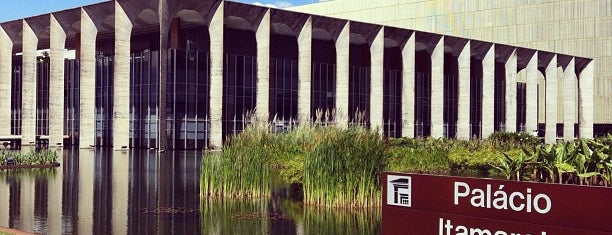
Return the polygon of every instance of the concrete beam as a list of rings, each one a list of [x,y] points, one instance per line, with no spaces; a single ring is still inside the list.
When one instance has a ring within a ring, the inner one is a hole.
[[[416,33],[412,33],[402,48],[402,105],[401,103],[402,111],[402,136],[404,137],[413,138],[415,133],[414,127],[415,117],[415,52],[416,44],[415,37]]]
[[[49,95],[49,147],[56,146],[63,146],[64,128],[64,54],[66,39],[66,34],[64,30],[53,14],[50,14],[50,72]]]
[[[444,36],[442,36],[437,43],[431,54],[431,136],[435,138],[439,138],[443,137],[444,127],[444,120],[443,116],[444,112]]]
[[[79,146],[81,148],[92,148],[95,144],[95,99],[96,59],[96,47],[97,29],[89,14],[83,9],[81,9],[80,38],[80,108]]]
[[[371,128],[378,131],[382,136],[383,130],[383,124],[384,90],[384,38],[385,28],[381,27],[379,31],[374,38],[370,47],[371,62],[370,77],[371,88],[370,95],[370,113],[369,111]]]
[[[458,57],[458,68],[459,72],[458,77],[459,86],[458,105],[457,135],[457,139],[463,139],[465,140],[470,139],[470,114],[471,110],[470,105],[470,84],[471,76],[470,72],[471,66],[471,45],[469,40],[460,53]]]
[[[10,126],[11,118],[11,102],[10,102],[12,94],[11,86],[12,82],[12,53],[13,43],[8,35],[1,26],[0,29],[0,100],[3,100],[5,102],[0,102],[0,135],[7,136],[11,134]]]
[[[298,43],[298,78],[299,82],[298,87],[298,113],[299,123],[305,124],[309,122],[311,116],[310,112],[311,106],[311,85],[312,73],[311,69],[312,63],[311,55],[312,41],[312,17],[309,17],[300,32],[297,39]]]
[[[517,60],[517,53],[515,48],[511,53],[508,59],[505,64],[505,88],[506,94],[505,98],[506,106],[506,115],[505,119],[506,127],[506,132],[517,132],[517,124],[516,120],[517,116]]]
[[[224,25],[224,5],[222,2],[215,11],[212,17],[209,25],[210,45],[210,120],[211,124],[210,135],[210,147],[217,149],[221,149],[223,144],[222,127],[223,92],[223,49]]]
[[[526,67],[526,125],[525,129],[529,133],[538,130],[538,80],[537,82],[538,74],[538,54],[536,51],[529,61]]]
[[[576,99],[577,77],[575,71],[575,60],[573,57],[566,68],[564,72],[564,92],[563,96],[564,100],[563,106],[564,112],[564,138],[563,136],[564,141],[573,141],[575,132],[574,131],[574,125],[576,122],[575,118],[576,116]]]
[[[113,128],[112,133],[113,147],[116,151],[125,148],[129,148],[129,119],[130,69],[130,48],[132,27],[132,23],[127,15],[119,3],[115,1],[115,44],[114,67],[114,84]]]
[[[180,19],[172,19],[171,13],[169,11],[168,2],[164,0],[158,2],[159,8],[158,6],[159,28],[160,32],[159,37],[159,52],[158,69],[159,80],[158,87],[159,94],[158,97],[158,117],[157,146],[158,151],[165,151],[167,142],[167,112],[166,114],[167,106],[167,89],[168,58],[168,48],[178,48],[178,37],[179,39],[178,31],[180,27]],[[177,45],[172,46],[173,42]]]
[[[256,37],[257,51],[257,66],[256,77],[257,75],[256,108],[255,113],[258,119],[267,123],[269,119],[269,97],[270,87],[269,83],[270,67],[270,36],[271,38],[270,29],[271,24],[270,17],[270,11],[268,8],[264,14],[258,27],[255,33]]]
[[[36,106],[37,102],[36,95],[36,86],[37,82],[36,75],[36,54],[38,42],[38,38],[28,23],[23,19],[22,59],[22,146],[31,146],[35,145],[36,131]]]
[[[593,80],[594,82],[595,61],[590,61],[579,74],[579,138],[593,139],[594,106],[593,103],[594,91]]]
[[[494,90],[495,68],[495,45],[492,45],[489,50],[485,55],[482,61],[483,65],[482,91],[482,138],[484,139],[489,137],[494,131]]]
[[[350,36],[350,22],[346,22],[346,23],[340,32],[335,42],[336,48],[336,94],[335,101],[336,113],[335,120],[337,125],[342,128],[348,127],[349,117],[348,109],[349,105],[349,58]]]
[[[545,73],[546,83],[546,109],[545,140],[545,144],[551,144],[556,143],[556,135],[557,113],[558,113],[557,106],[558,91],[557,70],[557,55],[554,55],[550,62],[546,67]]]

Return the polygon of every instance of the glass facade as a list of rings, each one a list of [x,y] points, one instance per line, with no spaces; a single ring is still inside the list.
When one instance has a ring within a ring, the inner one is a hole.
[[[298,117],[298,64],[297,60],[270,58],[270,84],[269,109],[270,119],[273,123],[275,131],[281,131],[283,132],[291,129],[296,124]]]
[[[312,67],[311,102],[311,114],[314,121],[325,125],[327,121],[333,122],[334,118],[332,115],[327,119],[325,113],[332,112],[335,108],[336,84],[336,65],[332,64],[313,62]]]
[[[371,78],[370,67],[351,66],[349,72],[349,122],[352,124],[364,126],[370,128],[370,123],[369,113],[370,107],[370,94]]]
[[[112,56],[101,54],[96,57],[96,72],[95,103],[96,107],[95,110],[96,115],[95,126],[96,137],[95,144],[97,146],[112,146],[112,131],[113,109],[113,86],[114,66]]]
[[[65,60],[64,65],[64,134],[68,136],[67,145],[77,146],[79,138],[80,110],[80,67],[79,60]]]
[[[167,137],[167,147],[171,149],[203,149],[208,147],[210,132],[210,122],[209,118],[210,106],[209,98],[210,90],[209,63],[209,53],[205,51],[191,50],[182,50],[170,49],[168,54],[169,58],[168,69],[166,105]]]
[[[138,53],[132,53],[130,59],[130,146],[136,148],[153,148],[157,147],[158,114],[159,84],[158,66],[159,64],[159,51],[145,51]]]
[[[255,109],[256,103],[256,87],[257,83],[256,72],[256,57],[252,56],[225,54],[224,65],[223,108],[222,120],[223,124],[223,136],[236,135],[244,129],[247,123],[250,113]]]
[[[11,135],[21,135],[21,131],[22,103],[22,95],[21,91],[22,87],[21,59],[21,57],[17,57],[13,59],[12,75],[11,80],[11,129]]]
[[[471,138],[482,138],[482,106],[483,84],[483,67],[482,60],[472,58],[470,62],[470,134]]]
[[[431,90],[432,86],[431,81],[431,55],[426,51],[417,51],[415,54],[416,59],[415,68],[415,121],[414,126],[415,130],[414,137],[427,137],[431,135]]]
[[[383,94],[383,134],[387,137],[401,137],[402,126],[401,113],[402,91],[402,79],[401,70],[391,69],[384,69]]]
[[[50,61],[49,57],[38,57],[36,65],[36,136],[49,136],[49,93],[50,71]]]
[[[494,130],[497,132],[506,132],[506,125],[505,121],[506,113],[506,101],[505,103],[506,90],[505,67],[503,63],[496,62],[495,65],[494,91]]]
[[[517,124],[516,131],[519,132],[525,132],[527,131],[525,126],[526,124],[526,83],[524,82],[518,82],[517,85],[517,97],[516,126]],[[529,130],[530,133],[533,130]]]

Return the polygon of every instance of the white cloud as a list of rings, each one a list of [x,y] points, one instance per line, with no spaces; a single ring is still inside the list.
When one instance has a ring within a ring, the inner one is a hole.
[[[269,3],[265,4],[260,2],[253,2],[252,4],[254,5],[267,7],[274,8],[287,8],[292,6],[294,5],[290,2],[286,1],[278,1],[273,4]]]

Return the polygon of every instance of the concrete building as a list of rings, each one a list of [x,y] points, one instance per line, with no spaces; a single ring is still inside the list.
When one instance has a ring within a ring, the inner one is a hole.
[[[557,138],[557,113],[564,112],[562,139],[593,138],[593,83],[595,62],[590,58],[487,41],[420,31],[405,27],[394,27],[218,0],[118,0],[7,22],[0,24],[0,92],[0,134],[2,139],[20,141],[23,146],[46,142],[51,146],[76,145],[82,147],[111,146],[115,149],[140,148],[177,149],[219,148],[226,138],[243,130],[246,121],[243,117],[251,111],[259,119],[272,121],[277,128],[284,129],[294,123],[314,121],[322,111],[332,111],[336,116],[322,120],[341,126],[359,124],[378,129],[387,136],[428,136],[466,139],[473,136],[486,137],[495,131],[528,131],[538,129],[538,109],[544,107],[545,142],[555,142]],[[75,59],[66,58],[65,50],[75,51]],[[48,56],[37,56],[37,51],[49,49]],[[566,92],[562,99],[556,99],[560,90]],[[544,104],[535,103],[541,96]],[[538,77],[545,80],[538,86]]]
[[[418,30],[530,48],[580,56],[594,59],[597,66],[593,67],[594,79],[594,131],[596,136],[612,132],[612,115],[609,115],[612,105],[612,0],[486,0],[482,1],[462,0],[330,0],[318,3],[295,7],[290,10],[346,19],[369,22],[391,26]],[[571,126],[562,125],[570,119],[577,119],[575,108],[568,107],[569,103],[564,102],[564,95],[575,96],[573,80],[566,84],[566,80],[558,79],[557,125],[559,137],[571,130]],[[546,114],[546,96],[539,96],[537,121],[542,126],[549,121]],[[544,93],[547,82],[543,75],[538,75],[539,92]],[[519,81],[525,81],[525,74],[519,72],[518,77]],[[559,79],[562,74],[558,71]]]

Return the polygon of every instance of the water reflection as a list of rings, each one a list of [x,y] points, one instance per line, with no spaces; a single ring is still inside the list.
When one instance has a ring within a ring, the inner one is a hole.
[[[0,170],[0,225],[30,232],[48,234],[232,234],[375,234],[379,232],[380,211],[348,211],[312,208],[304,208],[300,202],[292,199],[291,190],[285,189],[274,190],[272,199],[249,201],[201,201],[199,197],[199,178],[201,154],[196,152],[181,151],[159,154],[155,151],[142,150],[127,152],[113,151],[109,149],[62,151],[63,160],[60,168],[48,169]]]
[[[134,234],[169,233],[190,234],[199,233],[199,192],[198,183],[201,154],[194,152],[172,152],[160,155],[155,151],[118,152],[107,149],[95,150],[66,150],[62,151],[63,159],[61,168],[52,169],[0,170],[0,226],[13,228],[36,233],[63,234]]]

